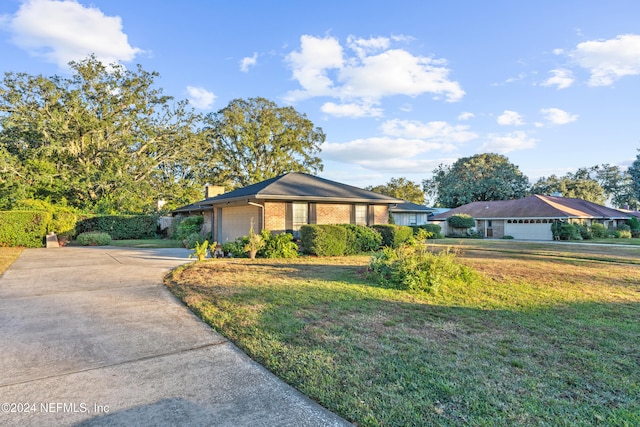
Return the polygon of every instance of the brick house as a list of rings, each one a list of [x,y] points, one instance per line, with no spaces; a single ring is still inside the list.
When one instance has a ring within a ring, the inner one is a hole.
[[[594,223],[599,223],[612,230],[617,228],[618,224],[627,222],[630,216],[628,213],[580,199],[556,196],[532,195],[521,199],[498,201],[474,202],[461,206],[430,218],[430,222],[438,224],[442,227],[442,233],[447,235],[449,231],[447,225],[446,218],[456,214],[467,214],[474,218],[477,230],[486,238],[501,238],[508,235],[517,239],[528,240],[553,240],[551,225],[557,221],[582,224],[588,226]]]
[[[172,213],[185,215],[202,214],[205,218],[204,232],[211,233],[213,240],[222,243],[247,235],[252,224],[256,232],[266,229],[276,233],[288,232],[296,235],[303,224],[358,224],[363,225],[388,224],[389,208],[404,201],[392,197],[303,173],[292,172],[229,192],[220,194],[210,193],[205,200],[177,209]]]

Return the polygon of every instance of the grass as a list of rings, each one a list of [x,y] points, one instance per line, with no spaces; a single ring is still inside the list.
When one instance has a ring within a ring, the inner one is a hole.
[[[19,256],[23,252],[24,248],[8,247],[0,247],[0,275],[4,273],[9,267]]]
[[[124,247],[139,248],[179,248],[183,247],[182,242],[177,240],[163,239],[139,239],[137,240],[114,240],[109,244],[112,246]]]
[[[571,245],[557,246],[525,243],[466,241],[460,244],[460,261],[481,273],[482,280],[470,286],[443,286],[436,294],[419,294],[382,288],[367,280],[365,270],[369,257],[305,258],[294,260],[211,260],[177,268],[166,278],[166,285],[198,315],[267,368],[327,408],[359,425],[577,425],[639,425],[640,419],[640,271],[637,248],[600,247],[600,252]]]

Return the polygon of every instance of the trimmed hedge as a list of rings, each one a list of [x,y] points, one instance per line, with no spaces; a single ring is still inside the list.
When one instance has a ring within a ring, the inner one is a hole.
[[[347,234],[346,237],[346,248],[345,255],[352,255],[367,252],[377,251],[382,245],[382,235],[376,230],[367,226],[351,224],[341,224],[338,226],[345,228]]]
[[[30,211],[48,211],[52,216],[52,220],[48,227],[48,232],[55,232],[59,239],[71,240],[75,235],[75,227],[78,217],[70,208],[57,206],[43,200],[25,199],[17,202],[13,210]]]
[[[154,238],[156,236],[157,224],[157,220],[154,216],[144,215],[125,216],[108,215],[104,216],[96,216],[83,219],[77,222],[76,229],[78,233],[91,232],[101,232],[109,234],[113,240],[136,239]]]
[[[444,237],[441,232],[441,226],[437,224],[425,224],[423,225],[415,226],[411,226],[411,227],[415,236],[418,232],[418,230],[423,229],[428,232],[433,234],[428,238],[431,239],[440,239]]]
[[[77,241],[80,245],[87,246],[102,246],[110,244],[112,240],[108,233],[100,232],[87,232],[77,235]]]
[[[300,229],[302,242],[306,252],[319,256],[340,256],[345,254],[347,247],[347,232],[345,228],[337,225],[303,225]]]
[[[413,230],[410,226],[385,225],[379,224],[381,225],[373,225],[372,228],[378,231],[382,237],[382,246],[396,248],[400,246],[401,244],[406,242],[413,237]]]
[[[52,213],[44,211],[23,211],[16,210],[0,212],[0,246],[22,246],[32,248],[43,247],[45,237],[52,220]]]
[[[466,229],[475,227],[475,222],[473,218],[469,215],[465,214],[456,214],[447,218],[447,221],[450,227],[455,228],[459,228]]]

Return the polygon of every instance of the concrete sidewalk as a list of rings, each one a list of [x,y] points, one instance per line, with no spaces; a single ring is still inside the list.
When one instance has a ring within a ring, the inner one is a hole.
[[[199,320],[162,285],[162,277],[169,269],[189,261],[187,249],[68,248],[26,250],[0,279],[0,425],[87,425],[290,426],[351,425],[285,384]]]

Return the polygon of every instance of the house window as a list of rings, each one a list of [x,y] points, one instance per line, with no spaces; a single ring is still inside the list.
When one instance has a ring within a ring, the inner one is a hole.
[[[304,203],[294,202],[292,205],[292,227],[294,232],[298,232],[301,226],[308,224],[308,203]]]
[[[357,225],[367,225],[367,206],[365,205],[355,205],[354,208],[354,223]]]
[[[410,213],[409,216],[409,225],[417,225],[417,214],[413,213]]]
[[[487,225],[490,229],[492,226],[492,220],[488,220],[487,223]]]

